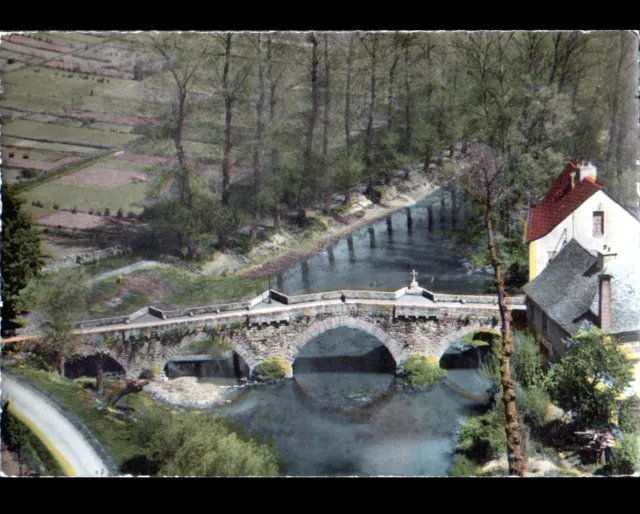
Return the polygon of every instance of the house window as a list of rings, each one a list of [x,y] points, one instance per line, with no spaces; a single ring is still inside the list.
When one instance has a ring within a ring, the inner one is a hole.
[[[604,234],[604,211],[595,211],[593,214],[593,236],[600,236]]]

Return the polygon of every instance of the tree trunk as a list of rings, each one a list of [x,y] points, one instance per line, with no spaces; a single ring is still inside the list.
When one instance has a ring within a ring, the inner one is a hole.
[[[372,137],[373,121],[376,93],[376,69],[377,59],[376,55],[377,51],[378,36],[374,33],[372,36],[372,50],[370,51],[371,61],[370,90],[370,101],[367,127],[366,131],[365,150],[364,160],[368,171],[372,165],[370,157]]]
[[[394,88],[395,73],[396,69],[399,59],[399,54],[397,53],[398,35],[397,32],[395,36],[394,50],[395,52],[394,59],[389,71],[388,103],[387,123],[387,127],[391,128],[392,124],[393,110]]]
[[[405,152],[409,153],[411,150],[412,133],[411,120],[411,100],[409,74],[409,51],[410,41],[407,37],[405,41],[404,66],[404,77],[405,99],[405,139],[404,146]]]
[[[304,159],[305,179],[310,181],[312,172],[311,173],[312,166],[311,165],[314,133],[318,117],[319,108],[318,87],[318,41],[314,33],[311,37],[312,49],[311,76],[311,81],[312,89],[311,93],[312,99],[312,110],[308,122],[304,155]],[[306,220],[306,205],[300,206],[300,213],[304,212],[305,214],[300,221]]]
[[[331,201],[332,197],[330,173],[328,150],[328,145],[330,126],[330,69],[328,49],[328,36],[325,32],[324,37],[325,80],[324,97],[324,111],[323,134],[323,148],[324,186],[327,190],[325,194],[325,213],[329,215],[331,208]]]
[[[274,210],[274,227],[275,231],[279,233],[281,228],[281,204],[277,203]]]
[[[351,188],[347,188],[345,191],[345,198],[344,202],[347,206],[348,205],[350,204],[352,195]]]
[[[231,91],[230,80],[230,73],[232,46],[232,34],[228,33],[226,37],[225,52],[225,63],[223,75],[223,85],[225,105],[225,142],[222,169],[223,180],[222,189],[222,199],[224,206],[228,205],[230,192],[229,190],[232,167],[231,155],[233,143],[232,140],[232,127],[234,103],[234,99]]]
[[[185,115],[186,99],[187,92],[186,87],[180,87],[178,117],[178,122],[175,139],[175,143],[178,155],[179,164],[181,169],[180,173],[180,177],[178,181],[179,185],[179,195],[180,201],[183,205],[190,206],[191,196],[189,189],[189,171],[187,166],[185,154],[182,142]]]
[[[424,164],[424,172],[428,172],[431,162],[431,157],[428,153],[425,157]]]
[[[65,373],[65,366],[66,360],[64,356],[59,355],[57,360],[58,368],[58,372],[60,376],[64,377]]]
[[[133,393],[142,391],[147,382],[128,381],[125,387],[123,388],[110,398],[108,402],[109,407],[115,408],[120,400],[126,395]]]
[[[257,200],[260,188],[261,172],[261,150],[264,132],[264,111],[265,93],[264,78],[262,62],[262,56],[261,35],[257,34],[257,58],[258,80],[259,88],[258,101],[256,105],[256,131],[253,152],[253,190],[254,200]]]
[[[351,114],[350,109],[351,87],[352,64],[353,56],[353,36],[350,36],[349,47],[347,58],[347,71],[345,95],[345,139],[347,151],[347,155],[349,155],[351,145],[350,134],[350,120]]]
[[[515,381],[510,376],[509,360],[513,350],[513,344],[510,323],[510,310],[507,306],[507,301],[504,283],[501,257],[495,233],[493,227],[493,206],[489,200],[487,204],[486,220],[489,248],[495,273],[498,301],[502,325],[502,349],[500,361],[500,368],[502,387],[502,399],[505,417],[505,428],[507,440],[509,471],[510,475],[526,476],[526,464],[524,450],[524,442],[521,429],[519,425],[516,404],[516,390]]]

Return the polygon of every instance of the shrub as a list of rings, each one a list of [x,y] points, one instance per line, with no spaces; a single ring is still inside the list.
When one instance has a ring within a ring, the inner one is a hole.
[[[259,377],[265,379],[280,379],[291,375],[292,371],[290,363],[285,359],[278,357],[270,357],[265,359],[256,367],[255,374]]]
[[[8,58],[7,63],[10,65],[15,63],[15,59],[11,58]]]
[[[540,349],[533,336],[527,333],[518,333],[518,337],[514,341],[521,341],[515,347],[513,358],[515,372],[517,380],[521,383],[523,387],[527,388],[541,384],[544,374]]]
[[[92,208],[88,210],[88,214],[92,215],[94,214],[94,210]]]
[[[136,214],[132,211],[129,211],[127,215],[127,218],[134,219],[132,218],[136,218]]]
[[[506,438],[504,424],[504,415],[501,406],[497,406],[482,415],[469,418],[465,421],[460,430],[458,442],[458,452],[471,459],[477,462],[484,463],[498,456],[506,451]]]
[[[43,370],[48,372],[53,371],[53,368],[41,355],[33,353],[29,353],[25,357],[23,362],[28,366],[36,369]]]
[[[526,388],[523,388],[522,407],[527,420],[534,426],[543,426],[547,409],[551,400],[548,393],[544,389],[534,386]]]
[[[376,186],[372,187],[369,193],[369,199],[374,203],[379,203],[385,199],[386,193],[383,187],[381,186]]]
[[[617,443],[612,449],[612,453],[610,461],[605,468],[605,474],[618,475],[632,475],[638,467],[639,457],[638,438],[636,433],[629,433],[627,432],[623,434],[623,440]]]
[[[34,170],[26,168],[21,170],[21,176],[26,179],[30,179],[35,177],[37,176],[37,172]]]
[[[72,213],[75,214],[77,213],[77,208],[75,205],[71,210]]]
[[[463,455],[457,455],[454,461],[452,469],[448,476],[459,477],[476,476],[476,471],[477,465],[472,461]]]
[[[637,399],[633,397],[621,401],[618,416],[618,426],[623,432],[634,433],[638,433],[640,421],[640,417],[638,412]]]
[[[10,157],[8,158],[13,158],[15,154],[14,152],[9,152],[8,156]]]
[[[119,208],[117,212],[117,217],[119,218],[123,218],[123,212],[122,208]]]
[[[405,359],[401,366],[400,372],[411,387],[422,387],[430,385],[437,381],[443,375],[447,372],[441,368],[438,362],[433,359],[425,357],[415,353]]]
[[[90,96],[94,96],[94,90],[92,90],[94,89],[90,90]]]
[[[27,154],[23,154],[22,158],[24,159],[28,159],[29,157],[29,155]]]
[[[36,73],[40,73],[40,68],[35,68],[34,71]]]
[[[108,207],[104,209],[104,216],[110,216],[110,210]]]
[[[56,210],[60,209],[59,208],[59,205],[56,203],[53,204],[53,209]]]

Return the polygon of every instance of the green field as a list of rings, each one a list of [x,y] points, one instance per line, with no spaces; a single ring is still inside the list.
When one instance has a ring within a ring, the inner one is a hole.
[[[41,123],[25,120],[18,120],[6,124],[3,132],[12,137],[21,138],[43,139],[66,143],[83,144],[109,145],[115,147],[123,146],[140,137],[139,135],[135,135],[104,131],[88,128],[71,127],[52,123]]]
[[[142,211],[141,207],[132,205],[134,202],[143,202],[148,185],[141,183],[131,183],[112,189],[102,189],[63,184],[56,181],[51,181],[35,187],[19,195],[26,200],[29,207],[32,201],[41,201],[48,207],[56,203],[62,208],[71,208],[76,207],[83,212],[93,208],[103,211],[108,207],[113,215],[121,207],[126,214],[130,211],[138,213]]]
[[[3,134],[3,147],[10,147],[14,148],[18,151],[25,151],[25,153],[29,153],[31,151],[40,150],[44,152],[58,152],[66,154],[91,154],[97,151],[95,148],[61,143],[52,143],[14,138],[7,134]]]
[[[144,172],[152,170],[154,166],[146,164],[114,159],[107,159],[101,162],[101,164],[110,167],[120,169],[126,169]]]

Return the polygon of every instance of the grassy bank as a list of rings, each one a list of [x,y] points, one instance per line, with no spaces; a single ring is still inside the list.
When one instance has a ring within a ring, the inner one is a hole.
[[[48,372],[18,365],[11,365],[10,369],[18,373],[55,398],[73,412],[89,429],[111,455],[119,466],[140,455],[143,451],[136,439],[136,427],[134,422],[121,419],[105,410],[100,412],[94,403],[88,390],[84,389],[80,382],[67,379]],[[133,408],[143,416],[168,415],[170,410],[156,403],[144,394],[134,394],[122,399],[121,404]]]

